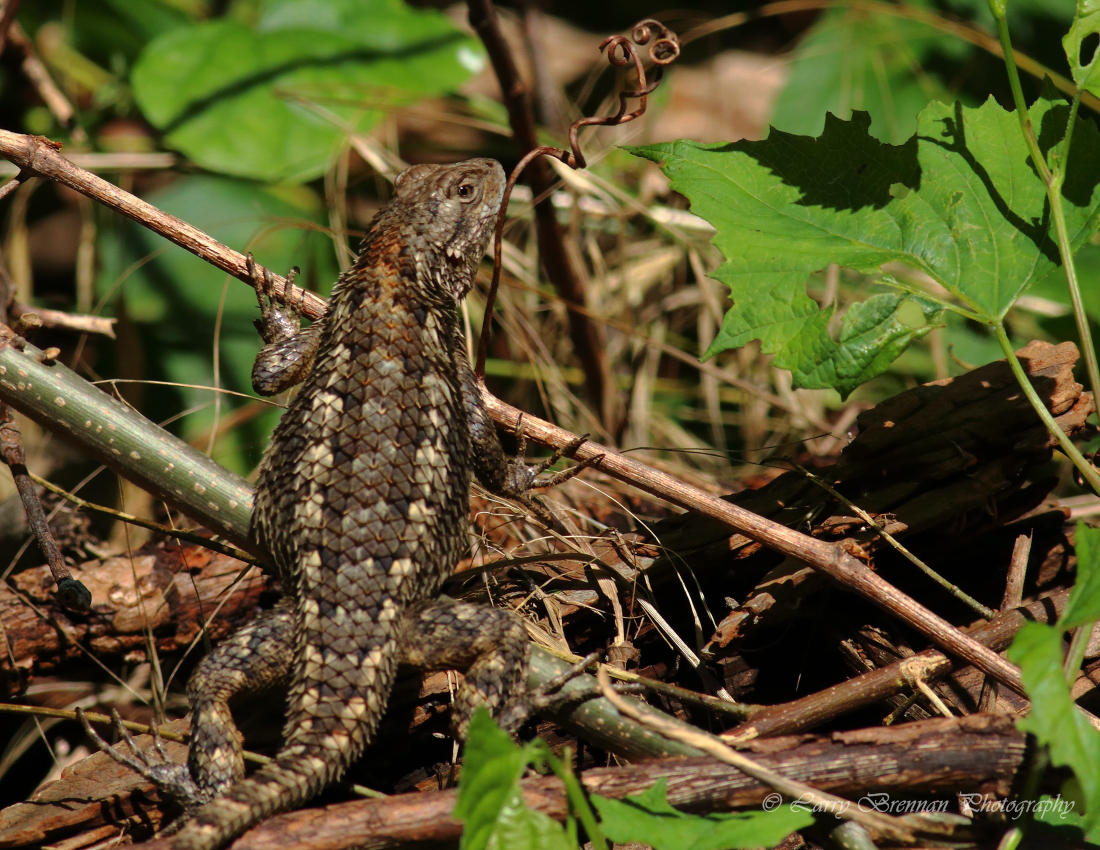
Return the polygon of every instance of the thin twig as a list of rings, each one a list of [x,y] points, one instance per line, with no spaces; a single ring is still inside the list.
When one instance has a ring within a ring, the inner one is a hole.
[[[820,487],[855,513],[874,530],[892,547],[915,566],[952,595],[974,610],[978,615],[991,620],[997,612],[979,602],[956,585],[945,578],[913,553],[884,528],[866,511],[854,503],[823,480],[798,463],[791,461],[792,465],[813,483]]]
[[[803,801],[817,809],[851,819],[897,840],[911,842],[914,838],[913,832],[898,819],[875,812],[865,812],[839,797],[818,790],[766,767],[701,732],[696,734],[666,723],[648,712],[640,711],[626,699],[614,691],[605,668],[601,664],[597,677],[605,698],[621,713],[638,723],[648,726],[673,739],[697,748],[709,755],[737,768],[749,776],[796,800]]]
[[[259,559],[239,549],[224,544],[198,532],[175,528],[138,517],[128,513],[89,502],[74,494],[33,473],[29,473],[31,480],[82,509],[110,517],[117,520],[146,529],[211,550],[251,565],[258,565],[262,563]]]
[[[49,527],[46,515],[28,472],[19,427],[8,405],[0,405],[0,457],[9,466],[25,511],[28,525],[37,540],[57,585],[59,599],[67,608],[85,613],[91,607],[91,595],[83,583],[75,579],[65,565],[58,545]]]
[[[10,304],[9,313],[12,319],[20,319],[34,314],[40,321],[40,326],[77,332],[101,335],[115,339],[114,326],[118,319],[100,316],[75,314],[17,303]]]

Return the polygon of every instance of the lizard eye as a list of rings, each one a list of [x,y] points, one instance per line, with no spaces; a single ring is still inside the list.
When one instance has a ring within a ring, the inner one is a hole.
[[[473,200],[477,196],[476,187],[472,184],[465,183],[463,184],[459,184],[455,189],[455,194],[460,200],[467,201]]]

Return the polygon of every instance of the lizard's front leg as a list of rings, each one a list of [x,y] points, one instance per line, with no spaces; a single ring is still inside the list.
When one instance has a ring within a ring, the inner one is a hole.
[[[512,460],[506,456],[472,370],[466,358],[463,338],[459,332],[455,344],[456,358],[471,438],[471,456],[474,472],[479,482],[493,494],[510,499],[523,505],[547,527],[565,535],[575,534],[576,530],[544,502],[541,498],[531,495],[531,490],[554,486],[563,483],[600,459],[602,455],[585,460],[562,472],[540,478],[540,474],[564,456],[568,456],[587,440],[587,436],[578,437],[562,449],[554,452],[551,457],[537,464],[527,465],[524,454],[526,445],[520,421],[517,456]]]
[[[313,365],[325,319],[319,319],[305,329],[301,329],[300,296],[295,304],[293,281],[297,275],[297,269],[292,269],[288,276],[282,306],[276,302],[273,295],[273,279],[270,270],[265,269],[261,275],[250,254],[247,261],[261,311],[261,318],[254,323],[265,343],[255,359],[251,376],[253,387],[257,393],[267,396],[274,395],[303,381]]]

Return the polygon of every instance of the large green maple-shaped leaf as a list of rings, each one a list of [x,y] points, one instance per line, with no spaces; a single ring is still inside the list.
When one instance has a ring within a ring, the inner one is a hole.
[[[978,108],[932,103],[919,114],[917,134],[900,147],[883,143],[868,135],[869,116],[856,112],[850,122],[829,117],[822,135],[814,138],[773,131],[766,141],[710,144],[679,141],[629,150],[661,164],[674,189],[689,197],[693,211],[716,227],[714,242],[727,260],[713,275],[730,287],[734,304],[705,357],[759,338],[765,352],[776,354],[776,365],[791,370],[798,387],[832,387],[845,394],[882,371],[912,341],[931,330],[942,307],[956,304],[983,321],[999,321],[1025,287],[1059,263],[1045,190],[1029,162],[1016,117],[991,100]],[[804,291],[807,275],[833,262],[868,274],[896,261],[928,274],[953,297],[896,292],[877,296],[850,308],[836,340],[827,332],[832,308],[821,309]],[[1090,121],[1078,121],[1063,195],[1070,241],[1076,249],[1095,231],[1100,214],[1100,135]],[[1029,112],[1045,153],[1064,137],[1069,107],[1048,90]]]
[[[485,62],[477,41],[459,31],[440,12],[414,9],[396,0],[270,0],[255,28],[231,19],[207,21],[169,31],[149,44],[136,64],[132,76],[133,92],[146,117],[165,134],[166,140],[198,164],[215,172],[270,181],[304,181],[322,174],[347,133],[369,129],[382,115],[381,107],[453,90]]]

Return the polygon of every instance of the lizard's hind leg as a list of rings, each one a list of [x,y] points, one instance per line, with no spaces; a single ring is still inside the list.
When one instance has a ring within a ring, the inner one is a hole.
[[[218,645],[196,668],[188,683],[188,695],[192,710],[191,733],[188,767],[205,801],[220,794],[245,775],[241,741],[227,702],[235,696],[266,691],[288,683],[293,657],[294,610],[289,600],[285,599]]]
[[[284,600],[221,643],[201,661],[189,680],[188,693],[192,711],[191,740],[186,768],[170,760],[156,735],[153,750],[139,751],[116,717],[116,726],[134,754],[130,756],[120,748],[110,746],[85,722],[85,727],[101,749],[118,762],[132,769],[167,793],[183,807],[185,820],[204,803],[219,795],[245,774],[241,742],[227,702],[239,694],[263,691],[286,682],[292,660],[293,608]]]
[[[465,671],[465,677],[456,694],[452,711],[452,727],[457,737],[463,738],[476,707],[484,705],[500,726],[510,733],[517,731],[530,712],[527,706],[524,684],[527,674],[530,646],[522,620],[519,615],[484,604],[464,603],[443,599],[430,602],[410,610],[403,619],[400,638],[401,663],[427,670],[456,669]]]

